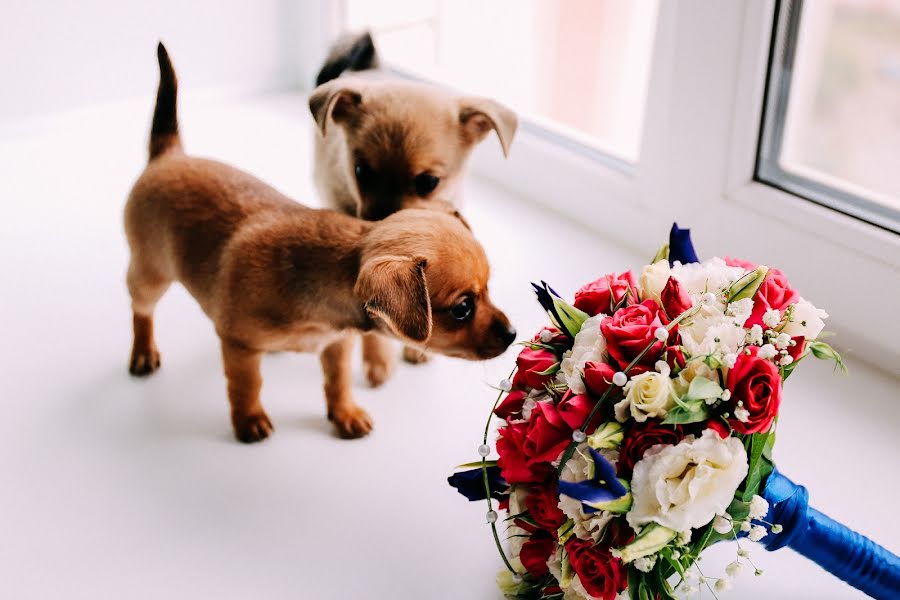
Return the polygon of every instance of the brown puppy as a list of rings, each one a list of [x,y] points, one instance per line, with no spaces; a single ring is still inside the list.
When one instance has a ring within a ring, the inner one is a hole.
[[[132,375],[147,375],[161,364],[153,335],[153,310],[172,281],[182,282],[212,320],[220,337],[234,432],[240,441],[251,442],[267,438],[273,427],[260,402],[260,360],[265,351],[321,351],[328,415],[342,437],[358,437],[371,431],[371,418],[352,400],[349,358],[353,333],[373,330],[452,356],[482,360],[501,354],[516,337],[505,315],[492,304],[487,292],[488,264],[482,249],[459,219],[438,211],[408,209],[377,223],[299,205],[250,175],[221,163],[187,156],[182,152],[176,116],[176,78],[164,47],[159,44],[160,83],[151,133],[149,163],[131,191],[125,210],[125,228],[131,252],[127,281],[134,313],[134,340],[130,368]]]
[[[371,36],[365,33],[337,42],[318,75],[317,87],[310,96],[309,105],[319,131],[315,141],[314,179],[321,197],[331,208],[369,220],[379,220],[403,208],[427,206],[437,197],[448,199],[458,208],[466,162],[472,149],[493,130],[497,133],[503,152],[507,153],[517,127],[517,115],[501,104],[486,98],[460,96],[437,86],[400,79],[377,69],[379,61]],[[369,382],[376,387],[388,377],[393,366],[393,356],[390,345],[376,335],[365,335],[363,339],[363,358]],[[427,354],[407,346],[403,358],[414,363],[426,360]],[[435,202],[435,208],[446,210],[445,206]]]

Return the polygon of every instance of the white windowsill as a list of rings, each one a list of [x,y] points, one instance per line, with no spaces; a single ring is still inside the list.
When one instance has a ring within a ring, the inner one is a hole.
[[[124,278],[127,255],[120,222],[124,196],[143,165],[151,99],[83,110],[55,121],[53,127],[0,136],[0,164],[8,165],[0,187],[7,218],[0,220],[0,252],[4,265],[3,357],[6,413],[0,432],[7,445],[0,462],[8,486],[0,521],[4,589],[13,597],[120,598],[264,597],[269,598],[497,598],[493,576],[501,568],[480,504],[469,504],[445,484],[453,466],[472,459],[494,393],[486,386],[507,374],[515,353],[483,364],[439,358],[421,367],[402,366],[382,390],[369,390],[356,372],[356,396],[377,422],[372,437],[351,443],[332,437],[326,420],[316,357],[279,354],[265,359],[263,398],[277,428],[272,440],[249,448],[231,440],[217,340],[208,321],[185,291],[175,287],[159,305],[157,326],[164,367],[148,381],[134,381],[125,371],[130,339],[130,313]],[[832,375],[828,365],[811,359],[788,382],[776,449],[778,464],[790,477],[809,486],[815,506],[899,552],[900,525],[885,512],[900,491],[890,469],[899,450],[897,380],[850,358],[851,376]],[[567,296],[581,283],[607,272],[639,267],[648,257],[625,249],[591,229],[474,177],[468,186],[466,214],[492,261],[492,293],[525,337],[545,321],[527,282],[544,278]],[[181,107],[182,129],[188,151],[228,161],[261,177],[302,202],[315,204],[310,174],[311,128],[304,97],[292,93],[241,101],[195,101],[188,92]],[[863,597],[786,549],[775,555],[753,548],[753,559],[766,573],[762,578],[744,577],[728,598]],[[721,572],[734,557],[734,548],[724,544],[705,555],[704,571]],[[576,193],[560,181],[560,193]]]

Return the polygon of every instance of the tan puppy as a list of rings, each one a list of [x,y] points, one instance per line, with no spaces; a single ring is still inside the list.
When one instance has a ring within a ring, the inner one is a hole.
[[[321,197],[331,208],[369,220],[379,220],[403,208],[429,205],[434,197],[447,198],[458,208],[466,162],[472,149],[493,130],[499,138],[503,152],[507,154],[517,127],[517,115],[501,104],[486,98],[461,96],[437,86],[400,79],[378,69],[378,58],[371,36],[366,33],[337,42],[320,72],[308,103],[318,129],[315,144],[314,179]],[[377,386],[387,378],[393,366],[393,354],[389,345],[375,335],[363,337],[363,358],[369,383]],[[403,355],[410,362],[423,362],[428,355],[408,346]]]
[[[371,431],[371,418],[352,400],[349,358],[353,333],[375,331],[452,356],[482,360],[501,354],[516,337],[505,315],[490,302],[487,289],[489,269],[483,250],[460,220],[439,211],[407,209],[377,223],[299,205],[255,178],[221,163],[187,156],[182,152],[176,115],[176,78],[164,47],[159,44],[160,82],[151,133],[149,164],[132,189],[125,210],[125,228],[131,252],[127,281],[134,313],[134,341],[129,372],[143,376],[159,368],[160,361],[153,335],[153,310],[172,281],[181,282],[212,320],[220,338],[234,433],[244,443],[267,438],[273,427],[260,402],[260,360],[264,352],[284,350],[303,351],[321,350],[328,415],[342,437],[358,437]]]

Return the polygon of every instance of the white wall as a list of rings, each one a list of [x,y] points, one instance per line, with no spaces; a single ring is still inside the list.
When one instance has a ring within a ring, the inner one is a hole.
[[[155,46],[160,38],[167,45],[178,72],[190,75],[191,91],[206,89],[251,90],[291,87],[308,74],[298,69],[305,42],[319,29],[302,14],[314,4],[297,0],[177,0],[131,1],[99,0],[0,0],[0,122],[134,96],[145,95],[156,87]]]

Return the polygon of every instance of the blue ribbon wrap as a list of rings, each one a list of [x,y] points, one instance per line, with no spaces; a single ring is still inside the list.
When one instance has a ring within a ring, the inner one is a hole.
[[[770,552],[786,546],[816,563],[830,573],[870,596],[879,599],[900,599],[900,558],[866,537],[848,528],[809,506],[807,488],[796,484],[775,469],[769,476],[763,494],[770,506],[766,521],[783,526],[782,533],[767,535],[761,542]]]

